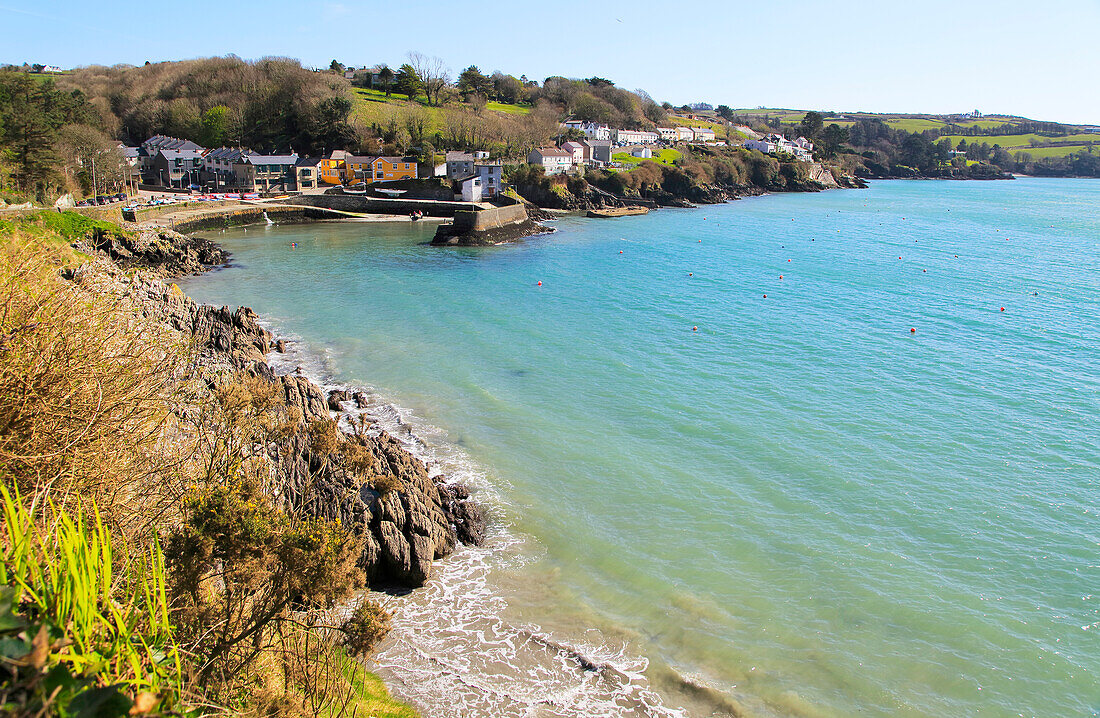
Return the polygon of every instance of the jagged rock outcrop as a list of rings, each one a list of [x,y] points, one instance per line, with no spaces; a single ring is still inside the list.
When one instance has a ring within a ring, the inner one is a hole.
[[[165,228],[142,228],[120,231],[96,228],[89,237],[77,244],[80,249],[102,252],[123,268],[141,268],[153,270],[167,276],[178,276],[204,273],[213,266],[225,265],[229,259],[229,254],[215,243],[200,237],[187,236]]]
[[[287,436],[267,449],[273,468],[273,498],[286,504],[339,522],[357,532],[362,540],[361,564],[372,583],[420,586],[431,574],[432,562],[450,553],[458,542],[479,543],[484,539],[485,515],[472,501],[465,487],[449,484],[444,476],[431,476],[426,465],[403,447],[397,439],[376,427],[353,434],[343,434],[337,449],[322,454],[311,445],[310,422],[329,421],[340,416],[341,402],[353,400],[360,409],[369,403],[366,394],[336,391],[327,397],[321,387],[300,374],[276,375],[264,357],[276,346],[271,333],[258,324],[256,313],[246,307],[235,309],[199,305],[172,284],[167,286],[156,277],[140,272],[130,277],[113,265],[99,260],[100,264],[86,265],[65,275],[86,289],[127,301],[147,317],[154,318],[181,333],[198,350],[199,366],[210,372],[242,371],[275,385],[286,406],[277,409],[284,418],[298,419]],[[355,471],[349,468],[348,456],[356,454]]]

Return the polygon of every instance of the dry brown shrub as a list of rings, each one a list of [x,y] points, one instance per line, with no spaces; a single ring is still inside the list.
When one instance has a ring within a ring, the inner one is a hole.
[[[96,501],[101,511],[113,518],[127,516],[134,507],[151,508],[144,504],[156,485],[178,469],[186,454],[185,442],[176,442],[172,407],[179,401],[179,359],[185,354],[174,338],[154,321],[144,318],[125,303],[99,300],[59,277],[55,250],[37,243],[29,236],[17,234],[0,239],[0,473],[11,478],[25,495],[45,494],[57,500],[75,497]]]

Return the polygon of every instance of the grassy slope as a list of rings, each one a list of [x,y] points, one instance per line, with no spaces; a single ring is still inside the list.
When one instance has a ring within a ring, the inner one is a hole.
[[[427,131],[429,135],[444,129],[444,122],[442,108],[428,106],[425,98],[420,96],[411,100],[405,95],[393,93],[387,98],[384,92],[365,88],[353,88],[354,100],[352,119],[368,124],[382,124],[396,113],[399,123],[403,113],[412,108],[420,108],[427,113]],[[527,114],[532,109],[528,106],[491,102],[487,104],[487,110],[508,114]]]
[[[672,149],[662,149],[654,152],[654,156],[650,159],[659,164],[671,166],[682,156],[678,150]],[[647,159],[634,157],[628,153],[623,152],[614,154],[612,158],[615,162],[620,162],[627,166],[639,164]]]

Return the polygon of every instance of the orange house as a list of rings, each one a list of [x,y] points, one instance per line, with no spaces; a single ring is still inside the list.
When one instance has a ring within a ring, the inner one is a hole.
[[[385,182],[406,179],[417,179],[417,164],[415,159],[407,157],[376,157],[371,164],[372,169],[370,182]]]
[[[341,157],[337,157],[335,151],[332,157],[320,160],[319,178],[320,182],[333,185],[341,185],[347,172],[346,161]]]

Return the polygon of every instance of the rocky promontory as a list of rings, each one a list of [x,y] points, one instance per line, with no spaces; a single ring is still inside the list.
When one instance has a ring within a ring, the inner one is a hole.
[[[270,490],[275,500],[296,511],[336,520],[360,537],[362,567],[372,583],[414,587],[423,584],[431,574],[432,562],[450,553],[458,543],[478,543],[483,539],[486,519],[465,488],[429,471],[426,465],[380,427],[360,419],[357,410],[366,404],[364,395],[334,392],[328,396],[320,386],[300,374],[279,375],[266,360],[267,354],[285,345],[259,324],[252,309],[202,306],[151,272],[128,273],[120,269],[118,255],[123,266],[157,267],[164,272],[192,268],[204,257],[223,262],[225,255],[207,242],[175,234],[148,238],[145,242],[91,239],[101,258],[66,273],[67,278],[92,294],[109,296],[120,306],[132,306],[138,313],[163,324],[172,333],[194,348],[197,376],[213,388],[223,376],[244,376],[272,387],[277,401],[270,410],[273,420],[288,428],[263,450],[273,478]],[[331,439],[318,441],[321,434]]]

